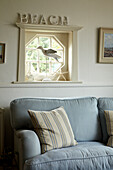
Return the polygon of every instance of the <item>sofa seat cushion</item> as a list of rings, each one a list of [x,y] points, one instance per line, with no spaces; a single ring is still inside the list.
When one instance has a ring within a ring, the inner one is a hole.
[[[46,169],[53,170],[79,170],[77,169],[84,170],[95,170],[93,169],[100,170],[108,170],[113,169],[113,148],[108,147],[101,143],[97,142],[79,142],[78,145],[65,148],[57,149],[49,151],[41,155],[39,155],[31,159],[25,161],[24,170],[48,170]]]

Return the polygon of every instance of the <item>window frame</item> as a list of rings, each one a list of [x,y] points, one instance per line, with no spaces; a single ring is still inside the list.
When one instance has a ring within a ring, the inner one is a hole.
[[[45,32],[52,32],[67,33],[69,34],[69,38],[68,43],[69,43],[68,48],[68,67],[69,77],[69,81],[76,82],[78,82],[78,31],[83,28],[79,26],[73,26],[65,25],[67,26],[61,25],[41,25],[20,23],[16,23],[16,24],[19,29],[20,33],[19,51],[19,55],[18,72],[17,81],[20,82],[25,82],[25,31],[28,30],[33,30]]]

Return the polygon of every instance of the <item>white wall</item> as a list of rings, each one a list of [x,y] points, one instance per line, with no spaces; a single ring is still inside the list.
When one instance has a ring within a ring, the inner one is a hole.
[[[83,82],[88,85],[90,84],[113,85],[113,75],[112,77],[113,65],[111,64],[101,64],[97,63],[98,41],[98,27],[113,27],[113,0],[56,0],[58,1],[52,0],[24,0],[0,0],[0,41],[6,43],[6,63],[0,65],[0,82],[8,84],[13,81],[16,81],[17,75],[18,48],[18,29],[15,25],[17,18],[17,13],[22,13],[43,14],[47,17],[53,15],[68,16],[70,21],[70,25],[74,25],[83,26],[83,29],[79,31],[79,44],[78,48],[79,60],[79,80]],[[47,91],[45,95],[49,96],[48,95]],[[62,95],[63,97],[63,92]]]
[[[101,64],[97,63],[98,41],[98,27],[113,27],[113,0],[0,0],[0,42],[6,43],[6,64],[0,64],[0,107],[8,107],[11,100],[15,98],[22,97],[67,97],[97,96],[95,97],[108,96],[113,97],[113,64]],[[83,26],[83,29],[79,31],[79,44],[78,48],[79,60],[79,80],[83,81],[83,85],[69,86],[51,86],[46,88],[46,86],[42,87],[38,85],[13,85],[9,84],[13,81],[16,81],[17,77],[18,48],[18,41],[19,31],[15,24],[17,19],[17,13],[21,13],[44,14],[46,18],[51,15],[62,16],[68,16],[70,21],[70,25],[74,25]]]

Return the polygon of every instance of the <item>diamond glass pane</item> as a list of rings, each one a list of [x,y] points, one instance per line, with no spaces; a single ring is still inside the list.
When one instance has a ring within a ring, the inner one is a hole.
[[[52,37],[52,48],[57,49],[63,49],[61,45],[54,39]]]
[[[44,48],[50,48],[50,38],[46,37],[39,37],[39,46],[42,46]]]
[[[38,38],[36,38],[25,47],[27,48],[36,49],[38,46]]]

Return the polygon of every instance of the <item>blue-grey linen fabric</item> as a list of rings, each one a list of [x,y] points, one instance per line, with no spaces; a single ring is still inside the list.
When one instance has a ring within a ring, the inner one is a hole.
[[[106,144],[107,144],[109,136],[108,137],[106,122],[104,112],[106,110],[113,110],[113,98],[109,98],[105,97],[107,98],[99,98],[98,101],[98,106],[100,118],[101,127],[102,127],[103,142]]]
[[[26,161],[25,160],[24,170],[67,170],[109,170],[113,169],[113,148],[108,147],[98,142],[81,142],[77,145],[72,147],[70,147],[59,149],[52,150],[45,153],[41,155],[39,155],[33,158]]]
[[[18,131],[14,131],[15,135],[15,141],[14,146],[15,144],[14,148],[15,146],[15,152],[18,153],[19,165],[19,170],[22,169],[23,169],[23,167],[25,160],[26,160],[37,155],[41,154],[41,150],[40,143],[39,139],[35,132],[30,130],[16,130]]]
[[[21,129],[33,129],[33,126],[27,111],[30,109],[30,110],[43,111],[47,111],[55,109],[61,106],[63,106],[67,114],[74,133],[75,139],[78,141],[101,141],[101,130],[99,118],[98,113],[97,103],[97,99],[93,97],[88,97],[86,98],[72,98],[62,99],[36,98],[23,98],[17,99],[11,102],[11,119],[12,127],[16,129],[16,130]]]

